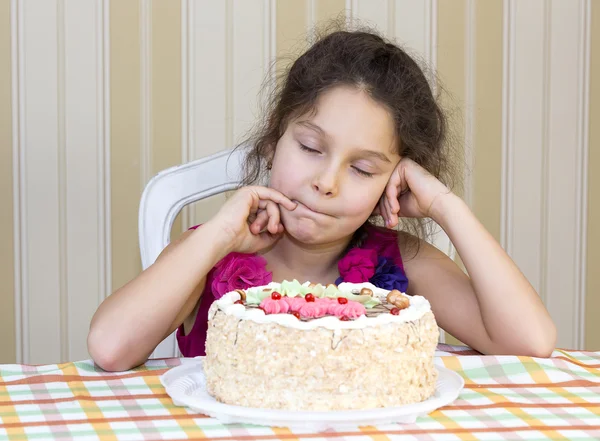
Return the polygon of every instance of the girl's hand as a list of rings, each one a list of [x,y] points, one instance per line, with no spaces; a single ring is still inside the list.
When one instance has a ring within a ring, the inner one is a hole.
[[[392,228],[397,225],[399,217],[411,217],[415,218],[430,217],[436,220],[435,212],[436,203],[443,196],[451,193],[447,187],[422,167],[410,159],[404,158],[398,163],[389,180],[385,190],[373,214],[380,214],[384,219],[388,228]]]
[[[253,253],[268,247],[277,241],[282,235],[284,228],[280,220],[279,204],[292,212],[298,205],[279,192],[270,188],[258,186],[249,186],[237,190],[231,198],[223,205],[219,211],[209,222],[219,231],[223,233],[227,244],[228,252]]]

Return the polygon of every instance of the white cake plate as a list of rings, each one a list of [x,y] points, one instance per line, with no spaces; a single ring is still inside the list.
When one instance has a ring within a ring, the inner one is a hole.
[[[238,423],[293,428],[317,431],[369,425],[380,425],[394,423],[414,423],[417,417],[426,415],[435,410],[451,403],[457,398],[464,385],[464,380],[455,372],[440,366],[435,366],[439,373],[434,395],[423,402],[396,407],[360,410],[330,411],[288,411],[245,407],[225,404],[218,401],[207,392],[205,378],[202,366],[202,358],[187,360],[183,364],[168,371],[159,378],[175,405],[188,407],[192,410],[217,419],[223,424]]]

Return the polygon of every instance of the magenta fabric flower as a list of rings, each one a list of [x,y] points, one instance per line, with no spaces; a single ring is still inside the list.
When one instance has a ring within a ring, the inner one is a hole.
[[[376,250],[372,249],[356,248],[352,248],[338,263],[338,267],[341,279],[346,282],[355,283],[360,283],[368,281],[375,273],[375,269],[378,262],[378,258]]]
[[[266,260],[261,256],[252,254],[236,253],[230,253],[214,267],[213,279],[211,287],[215,299],[218,299],[228,292],[238,289],[246,289],[250,287],[265,285],[272,282],[272,273],[266,270]]]

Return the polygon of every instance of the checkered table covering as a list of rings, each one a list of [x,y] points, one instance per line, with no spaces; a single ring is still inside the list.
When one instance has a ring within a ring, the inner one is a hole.
[[[458,399],[452,404],[417,420],[416,424],[363,427],[318,433],[247,425],[223,425],[214,419],[191,413],[184,408],[174,406],[158,379],[166,370],[181,363],[180,359],[152,360],[134,370],[121,373],[107,373],[96,368],[91,361],[42,366],[0,365],[0,440],[41,439],[137,440],[144,439],[291,440],[445,440],[600,440],[600,352],[588,352],[556,350],[550,359],[510,356],[483,356],[465,348],[439,345],[436,362],[463,375],[466,384]]]

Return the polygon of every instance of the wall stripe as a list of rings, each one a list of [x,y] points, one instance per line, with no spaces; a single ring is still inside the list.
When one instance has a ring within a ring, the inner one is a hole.
[[[431,60],[436,64],[435,68],[440,79],[443,88],[440,98],[441,105],[446,111],[449,121],[449,130],[451,134],[450,142],[458,155],[457,161],[459,166],[459,173],[464,173],[464,153],[465,126],[464,122],[466,91],[466,83],[464,79],[468,77],[467,66],[468,60],[466,48],[467,38],[466,32],[467,6],[465,0],[451,2],[445,1],[440,2],[438,12],[445,20],[439,20],[436,27],[439,38],[436,51],[429,51],[432,58],[434,52],[438,52],[437,60]],[[453,190],[461,196],[463,189],[459,187]],[[432,40],[428,40],[426,47],[430,45]],[[432,32],[429,32],[427,38],[431,38]]]
[[[543,296],[541,276],[541,269],[543,265],[541,249],[544,235],[544,221],[547,217],[542,203],[544,174],[548,171],[544,166],[551,135],[545,133],[549,123],[550,69],[550,55],[549,38],[537,38],[550,30],[549,3],[539,0],[524,3],[511,0],[508,4],[510,33],[505,42],[507,46],[508,82],[506,86],[505,128],[504,195],[504,247],[513,258],[538,292]]]
[[[27,306],[27,301],[23,294],[25,282],[24,276],[23,259],[24,250],[22,244],[24,239],[23,234],[24,226],[22,221],[23,207],[23,193],[24,189],[22,167],[23,161],[21,144],[24,134],[22,125],[24,109],[22,105],[23,89],[21,73],[23,72],[23,63],[22,44],[18,44],[22,41],[22,22],[18,0],[11,0],[11,22],[10,26],[11,34],[12,112],[12,141],[13,150],[12,154],[13,164],[12,174],[13,178],[14,254],[15,326],[16,362],[20,363],[25,360],[25,356],[28,352],[27,318],[24,313]]]
[[[264,14],[263,23],[264,23],[263,32],[263,40],[264,44],[263,53],[263,72],[264,78],[271,84],[270,88],[275,85],[277,43],[276,38],[277,21],[276,6],[276,0],[264,0],[263,10]]]
[[[120,287],[135,277],[142,269],[139,255],[137,218],[141,187],[140,146],[141,122],[140,71],[141,67],[140,52],[140,12],[138,2],[124,2],[116,0],[110,0],[110,39],[119,44],[112,44],[110,52],[110,100],[111,104],[110,127],[110,177],[111,241],[112,276],[111,291]]]
[[[60,328],[60,360],[69,360],[68,342],[69,338],[68,283],[68,251],[67,187],[66,116],[66,48],[65,35],[66,29],[65,0],[57,0],[56,4],[57,8],[57,46],[56,50],[57,56],[57,135],[58,193],[58,234],[59,254],[58,268]]]
[[[98,3],[97,22],[97,29],[102,29],[102,51],[97,52],[97,77],[102,79],[102,87],[97,88],[97,104],[102,107],[102,116],[98,112],[98,155],[97,159],[98,171],[98,176],[103,179],[103,185],[99,186],[98,193],[98,212],[103,214],[99,220],[98,248],[101,252],[98,263],[98,271],[100,275],[98,298],[98,305],[112,292],[112,242],[111,221],[112,217],[111,198],[111,157],[110,153],[111,127],[110,74],[110,0],[103,0]]]
[[[501,164],[502,160],[502,68],[503,43],[501,38],[503,26],[502,14],[503,8],[503,0],[475,1],[475,19],[478,24],[475,29],[474,58],[475,81],[474,100],[475,111],[473,115],[473,142],[474,160],[472,173],[473,185],[473,193],[472,208],[476,215],[495,238],[500,241]]]
[[[2,100],[0,104],[0,200],[3,206],[2,215],[0,215],[0,241],[3,245],[0,249],[0,279],[3,283],[4,295],[0,296],[0,333],[3,337],[0,341],[0,363],[12,363],[16,362],[15,331],[15,278],[15,247],[13,246],[15,223],[13,198],[14,190],[19,188],[13,183],[13,144],[12,129],[13,119],[11,115],[12,110],[11,93],[11,70],[13,66],[11,59],[11,2],[0,2],[0,96]]]
[[[345,0],[316,0],[316,11],[315,13],[317,26],[321,24],[326,22],[331,19],[337,19],[343,17],[345,13]]]
[[[192,5],[186,0],[180,2],[181,12],[181,35],[180,39],[181,43],[181,162],[185,163],[189,162],[191,155],[190,134],[191,126],[190,122],[191,114],[190,103],[191,85],[189,79],[189,73],[192,54],[191,49],[191,34],[189,30],[192,15],[190,10]],[[188,207],[184,207],[179,216],[181,220],[183,231],[187,225],[192,226],[192,210]]]
[[[426,34],[425,45],[426,51],[432,59],[432,63],[444,89],[441,94],[440,101],[449,118],[449,129],[451,137],[452,146],[459,156],[458,160],[461,167],[458,172],[465,174],[462,166],[465,153],[462,148],[464,144],[465,128],[462,116],[465,111],[464,105],[466,97],[466,86],[468,55],[466,48],[467,37],[466,32],[467,7],[465,1],[457,1],[451,2],[443,1],[426,7],[426,11],[435,12],[440,15],[435,22],[431,19],[425,22],[434,22],[436,32],[429,28]],[[446,234],[438,226],[435,238],[438,245],[443,244],[440,248],[456,259],[462,265],[455,253]],[[459,343],[456,339],[449,334],[444,333],[449,343]],[[431,47],[433,42],[439,39],[437,50]],[[457,194],[461,194],[462,188],[458,187],[454,189]],[[434,89],[437,82],[432,78]],[[444,16],[444,20],[439,19]]]
[[[502,214],[501,221],[501,246],[510,254],[508,231],[512,229],[509,223],[512,218],[510,211],[513,203],[509,200],[511,196],[510,190],[512,182],[509,165],[512,164],[512,158],[510,150],[511,141],[513,137],[510,131],[512,126],[509,122],[509,116],[514,114],[512,89],[508,86],[514,82],[514,49],[513,44],[515,40],[515,32],[514,25],[515,21],[514,14],[515,6],[511,0],[505,0],[503,3],[503,32],[502,36],[503,42],[503,83],[502,85],[503,97],[502,101],[503,105],[502,118],[503,123],[502,136],[502,165],[501,210]]]
[[[275,35],[276,41],[277,72],[281,71],[301,53],[306,46],[306,41],[305,37],[307,36],[306,21],[296,19],[299,17],[306,17],[307,13],[307,6],[306,1],[301,1],[289,2],[285,0],[276,0],[276,9],[275,13],[276,17]]]
[[[587,185],[588,192],[587,197],[588,208],[587,213],[587,224],[586,289],[587,293],[585,305],[585,349],[600,351],[600,329],[598,315],[600,308],[600,263],[600,229],[596,227],[600,224],[600,173],[594,172],[600,169],[600,125],[596,123],[588,125],[589,141],[589,154],[587,166],[588,170],[587,176],[588,180]],[[600,121],[600,4],[591,1],[590,10],[590,70],[589,74],[590,88],[589,98],[590,102],[590,110],[589,121]]]
[[[60,190],[63,201],[61,225],[61,253],[64,270],[64,289],[61,306],[63,313],[61,324],[63,333],[62,348],[62,360],[89,358],[85,339],[91,318],[98,305],[98,299],[104,296],[102,280],[106,280],[106,275],[99,271],[105,258],[104,244],[98,238],[104,234],[104,169],[98,165],[99,158],[103,158],[107,147],[104,133],[106,117],[105,97],[108,92],[104,76],[104,53],[105,29],[103,25],[105,1],[96,0],[87,2],[64,2],[62,23],[64,27],[64,41],[58,46],[64,54],[64,61],[59,56],[59,73],[64,79],[64,88],[59,93],[59,103],[63,102],[64,139],[60,139],[64,152],[64,169],[59,175],[64,188]]]
[[[551,238],[548,242],[547,282],[546,291],[547,306],[554,319],[560,323],[561,331],[558,342],[559,346],[582,348],[581,326],[584,318],[582,314],[581,305],[585,297],[585,283],[580,279],[585,273],[585,258],[582,241],[585,241],[584,219],[586,215],[582,182],[585,177],[583,162],[587,152],[585,128],[588,109],[587,94],[587,74],[584,69],[587,63],[589,46],[586,41],[586,24],[589,14],[588,0],[579,0],[576,4],[568,0],[552,0],[551,51],[550,64],[551,68],[550,121],[549,168],[548,233]],[[570,298],[563,294],[570,290],[574,293]],[[572,146],[567,151],[564,146]]]
[[[151,127],[152,145],[151,174],[153,175],[164,169],[182,163],[182,121],[181,117],[182,95],[182,85],[181,81],[182,71],[181,7],[183,2],[173,2],[169,0],[152,0],[152,52],[151,59],[152,81],[150,94],[153,100]],[[172,231],[172,237],[178,237],[182,232],[181,215],[174,223]]]
[[[306,13],[306,23],[307,31],[310,33],[314,27],[314,26],[316,22],[316,0],[306,0],[307,4]]]
[[[152,175],[153,167],[152,163],[153,133],[152,77],[153,57],[152,58],[153,46],[153,15],[152,11],[153,7],[153,0],[140,0],[140,66],[140,114],[141,118],[140,125],[140,186],[142,190]]]
[[[475,85],[476,77],[476,29],[477,25],[476,18],[476,4],[475,0],[466,0],[465,11],[465,41],[464,50],[465,54],[464,59],[465,63],[464,70],[464,139],[464,153],[465,157],[463,179],[463,198],[472,210],[474,195],[473,185],[475,128],[474,121],[476,110]]]
[[[19,90],[18,104],[12,112],[19,112],[19,123],[20,135],[18,139],[20,154],[20,210],[21,236],[20,245],[23,330],[22,361],[33,363],[44,360],[56,360],[60,353],[60,318],[59,263],[60,259],[58,234],[59,228],[58,162],[57,87],[57,8],[55,2],[27,2],[19,1],[17,15],[18,24]]]
[[[578,56],[579,60],[578,85],[579,90],[578,99],[577,119],[579,125],[577,129],[577,155],[576,159],[578,170],[576,174],[577,180],[576,184],[577,202],[578,209],[576,213],[576,240],[575,257],[576,279],[575,289],[576,293],[574,324],[574,337],[577,347],[583,349],[585,345],[585,319],[587,265],[587,241],[588,181],[589,141],[590,79],[591,15],[591,0],[582,0],[579,6],[579,51]]]
[[[230,45],[231,38],[225,38],[233,31],[229,23],[232,10],[230,2],[192,1],[188,0],[187,5],[188,20],[187,29],[188,34],[187,69],[188,91],[181,98],[188,101],[186,114],[188,133],[188,160],[193,160],[230,147],[232,143],[231,128],[231,119],[232,99],[230,90],[232,74],[228,68],[231,64],[232,49]],[[216,197],[193,205],[189,211],[188,226],[206,222],[223,202],[223,197]],[[211,69],[205,68],[208,61]]]
[[[542,94],[541,101],[543,109],[541,124],[541,138],[540,153],[541,179],[539,183],[541,196],[539,199],[540,208],[539,223],[540,232],[539,247],[539,276],[537,289],[540,296],[545,303],[548,302],[546,298],[548,277],[547,271],[548,253],[548,242],[550,239],[548,232],[549,210],[549,192],[550,166],[549,162],[550,158],[549,150],[550,138],[549,102],[549,98],[551,93],[550,68],[551,46],[550,42],[551,34],[551,8],[547,3],[543,7],[543,26],[542,39],[543,43],[542,86]]]
[[[369,26],[374,26],[379,31],[389,35],[389,24],[390,20],[388,16],[389,5],[390,1],[388,0],[355,0],[351,2],[350,9],[351,18],[358,18],[361,24],[365,24]]]
[[[225,4],[225,33],[224,37],[225,45],[225,62],[223,66],[225,75],[225,101],[224,136],[224,142],[219,146],[213,146],[214,149],[219,150],[234,145],[234,135],[236,128],[236,123],[234,117],[234,109],[235,91],[233,90],[234,84],[234,78],[236,75],[236,66],[234,62],[236,55],[234,52],[237,50],[234,40],[234,18],[235,10],[233,6],[233,0],[224,0]],[[194,158],[201,157],[199,155]]]

